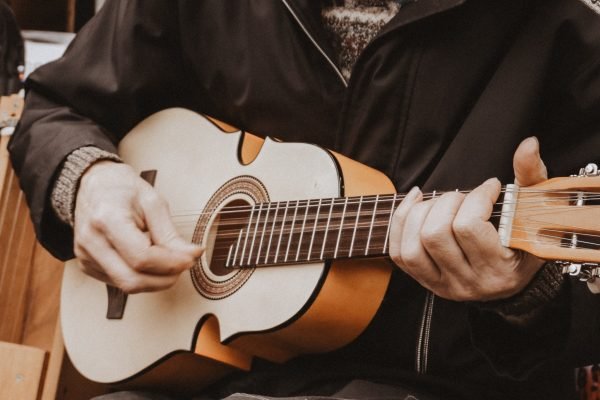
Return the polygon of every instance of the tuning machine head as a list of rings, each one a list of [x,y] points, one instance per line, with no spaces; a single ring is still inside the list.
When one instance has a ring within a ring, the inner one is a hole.
[[[600,277],[600,264],[594,263],[576,263],[565,261],[556,261],[553,263],[562,268],[562,273],[577,277],[580,281],[587,282],[594,282],[596,278]]]
[[[570,175],[573,177],[583,177],[600,176],[600,172],[597,164],[593,163],[588,163],[584,168],[580,168],[579,173],[578,175]]]

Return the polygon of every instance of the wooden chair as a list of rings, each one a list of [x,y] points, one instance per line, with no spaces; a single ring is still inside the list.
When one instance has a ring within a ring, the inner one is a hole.
[[[63,263],[54,258],[37,243],[26,203],[10,164],[6,147],[9,135],[2,135],[0,141],[0,386],[0,400],[77,400],[86,399],[105,392],[105,388],[87,381],[76,372],[65,354],[59,322],[59,302]],[[0,125],[14,125],[19,117],[23,102],[21,96],[0,97]]]

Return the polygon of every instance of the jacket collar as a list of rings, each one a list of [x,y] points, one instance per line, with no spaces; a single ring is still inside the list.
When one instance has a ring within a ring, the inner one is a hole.
[[[466,0],[416,0],[407,2],[401,10],[385,29],[395,29],[418,21],[454,8],[466,2]],[[320,1],[310,0],[282,0],[294,11],[299,18],[301,23],[313,34],[318,38],[322,34],[319,21]]]
[[[297,20],[301,27],[332,64],[340,76],[339,70],[335,65],[335,54],[328,39],[324,28],[320,21],[321,1],[315,0],[280,0],[285,8],[293,14],[293,18]],[[433,16],[461,5],[467,1],[465,0],[408,0],[397,15],[383,28],[379,35],[416,22],[428,17]],[[341,79],[345,81],[343,77]]]
[[[390,22],[383,30],[389,30],[398,28],[438,14],[449,10],[461,5],[467,1],[465,0],[415,0],[406,4],[405,4],[395,17]]]

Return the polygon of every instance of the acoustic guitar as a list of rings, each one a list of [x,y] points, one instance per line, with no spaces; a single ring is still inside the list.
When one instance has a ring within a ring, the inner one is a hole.
[[[299,143],[284,143],[251,135],[187,110],[171,108],[148,117],[126,135],[119,145],[119,154],[167,199],[176,226],[183,238],[203,245],[206,249],[200,261],[169,290],[128,296],[119,290],[85,275],[75,260],[69,261],[64,274],[61,305],[62,324],[66,348],[76,368],[91,380],[108,383],[128,383],[132,386],[205,386],[231,372],[250,369],[254,356],[281,363],[301,354],[327,352],[350,343],[366,328],[381,304],[393,267],[386,257],[389,249],[389,227],[393,212],[403,198],[385,175],[350,159],[314,145]],[[552,260],[567,260],[575,263],[600,262],[597,233],[599,176],[555,178],[532,187],[524,188],[506,185],[499,230],[503,244]]]

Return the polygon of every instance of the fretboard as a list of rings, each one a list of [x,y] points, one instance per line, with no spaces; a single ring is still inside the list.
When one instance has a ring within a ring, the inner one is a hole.
[[[389,228],[393,212],[403,196],[398,195],[369,196],[289,201],[253,204],[243,208],[222,210],[223,216],[227,213],[235,214],[235,218],[221,218],[221,226],[217,235],[217,243],[227,243],[225,266],[231,268],[272,265],[306,263],[354,257],[367,257],[382,256],[388,254]]]

